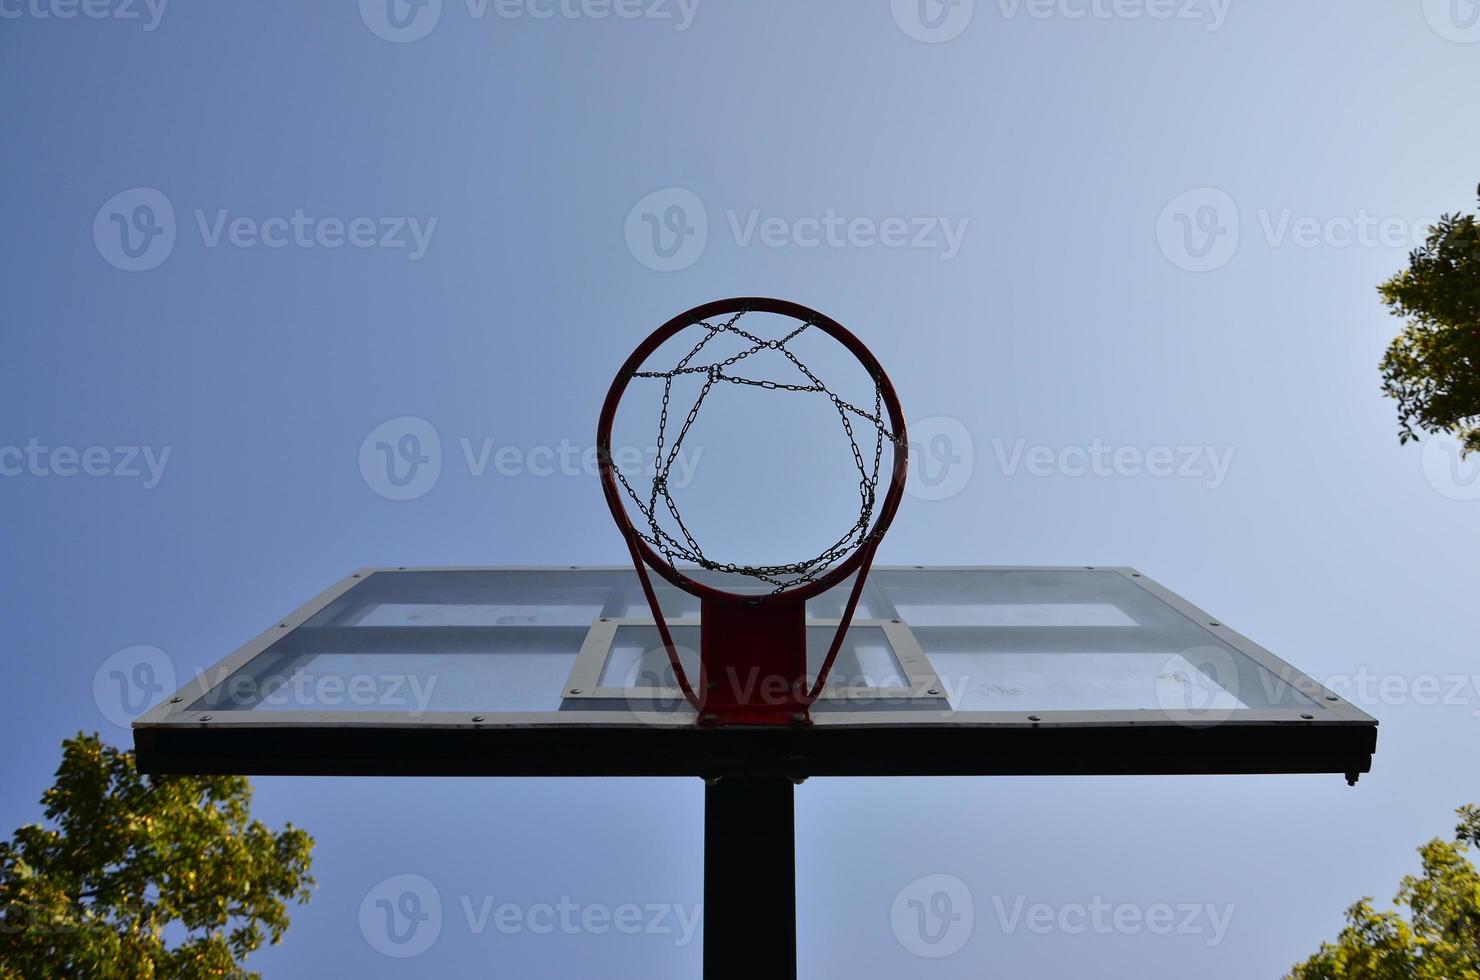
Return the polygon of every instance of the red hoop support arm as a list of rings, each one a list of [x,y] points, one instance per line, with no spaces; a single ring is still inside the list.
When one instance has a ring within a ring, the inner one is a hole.
[[[881,364],[863,343],[839,323],[814,310],[789,301],[760,297],[741,297],[706,303],[676,316],[655,330],[632,352],[617,373],[605,399],[598,422],[597,455],[604,496],[626,543],[671,665],[686,700],[698,711],[700,724],[809,724],[809,708],[820,696],[855,613],[874,555],[902,500],[908,469],[907,425],[896,393]],[[797,587],[760,596],[730,593],[687,577],[639,535],[623,502],[611,452],[611,431],[620,401],[632,376],[661,345],[681,331],[708,319],[738,312],[761,312],[786,316],[822,330],[852,353],[875,381],[889,421],[893,443],[890,481],[873,524],[856,550],[819,578]],[[697,691],[687,678],[646,568],[655,569],[666,581],[701,599],[701,690]],[[807,685],[805,602],[856,575],[841,621],[813,685]],[[777,679],[784,680],[784,690],[772,690]]]

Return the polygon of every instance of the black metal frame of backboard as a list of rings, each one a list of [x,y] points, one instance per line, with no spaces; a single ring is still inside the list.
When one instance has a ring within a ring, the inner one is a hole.
[[[560,725],[528,728],[488,726],[382,728],[342,725],[312,727],[154,726],[135,731],[139,769],[154,774],[525,776],[779,776],[798,779],[816,776],[1089,775],[1339,773],[1351,780],[1370,770],[1376,727],[1345,724],[1253,724],[1225,722],[1205,728],[1147,724],[901,726],[759,730]]]

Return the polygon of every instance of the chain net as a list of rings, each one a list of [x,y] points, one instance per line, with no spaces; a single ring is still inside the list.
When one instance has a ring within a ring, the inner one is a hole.
[[[806,321],[779,339],[765,340],[737,325],[747,311],[742,310],[721,323],[695,322],[706,332],[692,349],[669,371],[636,370],[630,377],[662,381],[663,388],[652,486],[644,497],[617,468],[613,468],[619,481],[644,519],[646,532],[634,524],[634,531],[673,565],[688,563],[709,570],[753,578],[771,585],[777,593],[815,580],[868,540],[877,497],[883,449],[886,442],[897,448],[898,437],[884,420],[881,380],[875,375],[872,413],[837,396],[787,345],[812,325]],[[837,411],[850,444],[859,479],[860,509],[857,518],[844,534],[813,558],[784,564],[754,565],[715,561],[707,556],[684,522],[668,485],[669,473],[708,394],[722,383],[753,386],[765,389],[818,394],[827,397]],[[767,350],[780,353],[798,369],[803,380],[798,384],[744,377],[730,369],[751,356]],[[668,441],[669,406],[675,379],[703,375],[702,386],[677,433]],[[740,352],[710,363],[694,363],[714,338],[733,333],[746,345]],[[867,461],[854,427],[858,420],[874,428],[872,462]],[[665,528],[659,518],[666,510],[677,534]]]

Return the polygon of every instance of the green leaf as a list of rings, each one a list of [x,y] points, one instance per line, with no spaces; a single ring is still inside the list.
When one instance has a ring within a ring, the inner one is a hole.
[[[278,943],[289,925],[288,902],[306,903],[315,883],[310,873],[313,838],[291,825],[276,833],[250,816],[251,790],[246,778],[231,776],[150,778],[137,773],[132,753],[105,745],[97,735],[81,735],[63,742],[63,758],[54,783],[40,800],[51,827],[34,824],[18,828],[10,841],[0,842],[0,980],[82,976],[104,980],[148,980],[152,978],[250,978],[240,963],[267,941]],[[163,933],[171,924],[184,927],[184,937],[167,944]]]

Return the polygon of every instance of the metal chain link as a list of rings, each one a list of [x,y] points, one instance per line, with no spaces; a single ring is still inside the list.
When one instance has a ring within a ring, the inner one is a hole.
[[[696,322],[706,333],[670,371],[634,371],[630,377],[663,380],[654,476],[645,502],[619,468],[613,468],[618,480],[645,520],[650,533],[636,532],[673,564],[685,562],[710,570],[756,578],[774,586],[778,593],[816,579],[851,552],[866,543],[877,496],[883,448],[886,441],[898,449],[899,436],[884,422],[882,385],[875,375],[873,413],[854,406],[830,390],[786,345],[812,325],[806,321],[782,338],[765,340],[735,325],[748,311],[742,310],[723,323]],[[708,558],[682,519],[668,486],[669,473],[706,397],[720,381],[772,390],[822,394],[829,398],[840,417],[859,474],[860,514],[852,526],[820,555],[803,561],[769,565],[739,565]],[[725,369],[764,350],[778,351],[803,373],[809,384],[796,384],[727,374]],[[707,377],[671,444],[666,440],[673,381],[677,376],[702,374]],[[689,365],[715,337],[731,332],[749,342],[750,346],[736,354],[710,364]],[[867,465],[854,430],[854,417],[871,423],[875,435],[872,465]],[[679,540],[659,523],[659,498],[683,540]]]

